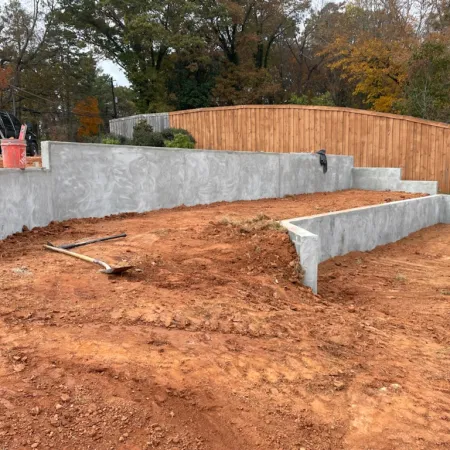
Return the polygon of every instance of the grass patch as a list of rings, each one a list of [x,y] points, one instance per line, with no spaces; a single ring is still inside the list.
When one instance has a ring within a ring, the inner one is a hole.
[[[399,273],[395,276],[395,280],[399,282],[403,282],[403,283],[407,281],[407,277],[404,275]]]
[[[283,232],[287,232],[287,230],[281,225],[279,221],[274,220],[264,214],[259,214],[255,217],[250,219],[235,220],[228,217],[222,218],[218,223],[222,225],[238,228],[240,232],[247,233],[256,232],[254,231],[273,230]]]
[[[446,289],[445,290],[441,290],[441,294],[446,296],[450,296],[450,290]]]

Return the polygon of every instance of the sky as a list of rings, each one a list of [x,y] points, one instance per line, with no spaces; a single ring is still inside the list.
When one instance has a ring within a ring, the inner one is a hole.
[[[118,65],[113,62],[109,60],[104,60],[99,63],[99,65],[104,72],[104,73],[109,75],[113,77],[116,86],[129,86],[130,84],[125,74],[122,69]]]

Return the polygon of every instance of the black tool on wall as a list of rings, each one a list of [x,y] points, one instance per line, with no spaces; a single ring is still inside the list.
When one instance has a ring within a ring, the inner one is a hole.
[[[327,161],[326,151],[325,149],[319,150],[321,151],[316,152],[320,157],[320,164],[323,168],[323,172],[324,174],[327,173],[328,168]]]

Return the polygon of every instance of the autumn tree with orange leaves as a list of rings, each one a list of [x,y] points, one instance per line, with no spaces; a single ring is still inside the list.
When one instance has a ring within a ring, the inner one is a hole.
[[[98,99],[94,97],[87,97],[77,103],[73,111],[79,118],[79,126],[77,136],[79,140],[99,135],[102,124],[103,126],[103,121],[100,116],[100,112]]]

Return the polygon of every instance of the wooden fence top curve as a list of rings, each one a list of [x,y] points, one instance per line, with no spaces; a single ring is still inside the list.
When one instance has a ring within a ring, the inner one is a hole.
[[[310,105],[292,105],[283,104],[279,105],[244,105],[221,107],[214,107],[186,110],[169,112],[170,116],[198,113],[221,111],[243,110],[250,109],[287,109],[310,110],[314,110],[336,112],[347,112],[355,114],[365,115],[374,117],[385,118],[416,123],[426,125],[447,129],[450,129],[450,124],[417,118],[410,116],[399,115],[351,108],[339,107],[316,106]]]

